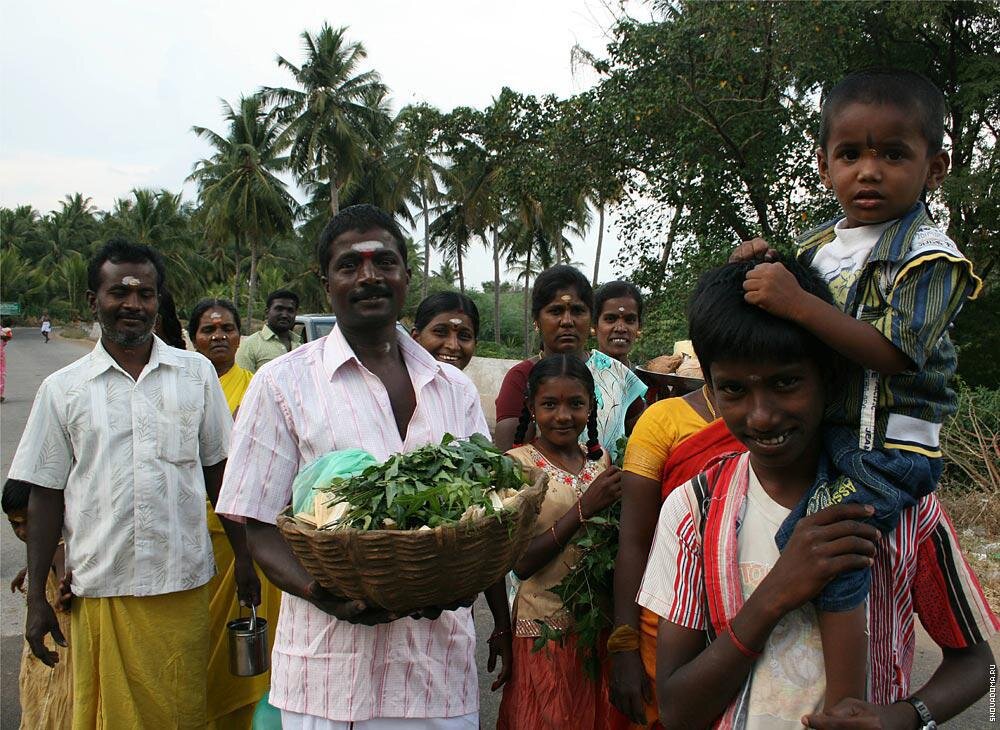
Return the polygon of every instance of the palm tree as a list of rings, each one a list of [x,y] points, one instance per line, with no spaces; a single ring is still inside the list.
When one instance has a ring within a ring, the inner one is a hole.
[[[376,71],[358,72],[358,67],[368,54],[360,43],[348,43],[345,38],[346,28],[333,29],[325,22],[317,34],[301,33],[306,59],[300,67],[280,56],[276,57],[278,65],[290,71],[299,88],[267,87],[262,89],[264,100],[277,105],[277,112],[291,140],[290,164],[300,176],[307,176],[315,167],[317,180],[328,182],[330,214],[338,213],[340,190],[350,174],[358,169],[364,150],[370,142],[369,129],[383,111],[368,104],[385,89]]]
[[[254,95],[241,98],[238,110],[223,101],[223,114],[229,125],[227,136],[223,136],[204,127],[194,127],[193,132],[209,141],[216,150],[212,157],[197,162],[189,179],[197,180],[202,203],[216,230],[227,230],[240,243],[247,243],[250,254],[250,270],[246,321],[248,330],[252,325],[253,308],[256,292],[258,263],[264,239],[292,231],[296,203],[276,173],[287,165],[287,158],[281,156],[289,144],[278,125],[275,112],[265,110],[261,96]]]
[[[399,175],[400,182],[411,186],[410,193],[419,205],[423,225],[424,257],[424,273],[421,290],[421,299],[427,296],[430,274],[429,267],[431,245],[430,226],[430,206],[440,199],[438,181],[443,173],[443,168],[435,158],[440,150],[435,138],[442,116],[437,109],[426,104],[406,106],[395,118],[399,134],[399,140],[393,151],[392,159]]]
[[[454,288],[457,276],[457,272],[450,262],[446,260],[442,262],[437,271],[433,272],[432,276],[439,281],[449,289]]]
[[[180,194],[172,193],[164,189],[156,190],[138,188],[133,190],[130,198],[115,200],[112,211],[103,218],[107,232],[125,235],[137,243],[151,246],[161,253],[172,273],[170,277],[172,294],[179,301],[198,296],[203,285],[207,284],[208,267],[196,246],[191,226],[192,206],[182,201]]]
[[[475,233],[468,226],[465,206],[462,201],[440,207],[441,211],[430,225],[429,230],[430,234],[438,243],[438,247],[443,253],[447,262],[452,262],[456,265],[460,293],[465,294],[465,285],[463,261]]]
[[[345,177],[338,194],[339,202],[345,207],[361,203],[370,204],[393,214],[397,218],[412,224],[413,218],[409,205],[415,205],[419,202],[413,188],[413,181],[399,162],[398,121],[389,115],[389,103],[386,89],[375,89],[366,98],[365,104],[375,112],[368,118],[366,132],[368,144],[360,150],[357,167]],[[319,169],[313,167],[300,182],[311,194],[310,213],[322,219],[324,223],[328,219],[330,183],[322,180]]]

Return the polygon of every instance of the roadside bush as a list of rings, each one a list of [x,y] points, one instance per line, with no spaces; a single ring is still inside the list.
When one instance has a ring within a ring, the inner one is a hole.
[[[942,489],[960,493],[981,492],[994,496],[1000,496],[1000,389],[981,387],[971,388],[960,380],[957,388],[959,399],[958,411],[942,430],[942,448],[946,462],[940,485]]]

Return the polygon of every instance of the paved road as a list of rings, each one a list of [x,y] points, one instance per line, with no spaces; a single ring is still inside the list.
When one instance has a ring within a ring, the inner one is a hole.
[[[83,355],[90,343],[53,338],[48,345],[44,345],[34,329],[16,329],[14,338],[7,348],[8,373],[5,403],[0,408],[0,472],[5,478],[37,388],[45,376]],[[19,596],[12,596],[6,586],[24,563],[24,548],[9,528],[0,525],[0,629],[0,728],[6,730],[18,727],[20,712],[17,697],[17,670],[20,656],[23,627],[24,605]],[[487,651],[486,640],[492,628],[492,620],[484,600],[480,599],[475,608],[478,641],[477,664],[480,668],[481,710],[482,727],[494,728],[500,693],[490,693],[489,686],[492,680],[485,672]],[[940,651],[920,629],[914,671],[914,686],[920,686],[930,675],[940,660]],[[986,696],[947,726],[963,730],[976,730],[988,726],[988,701]],[[1000,640],[993,640],[994,655],[1000,654]]]
[[[5,480],[36,391],[44,377],[83,355],[93,343],[60,339],[57,335],[46,345],[35,328],[17,328],[6,349],[7,363],[6,400],[0,407],[0,472]],[[0,728],[18,728],[20,717],[17,681],[24,621],[24,605],[22,596],[9,593],[9,583],[25,563],[24,545],[18,541],[4,521],[0,534]]]

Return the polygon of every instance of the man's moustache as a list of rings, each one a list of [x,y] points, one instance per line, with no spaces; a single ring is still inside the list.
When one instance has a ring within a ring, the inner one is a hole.
[[[391,298],[392,292],[387,289],[381,288],[371,288],[363,290],[351,297],[351,301],[355,302],[374,297],[378,297]]]

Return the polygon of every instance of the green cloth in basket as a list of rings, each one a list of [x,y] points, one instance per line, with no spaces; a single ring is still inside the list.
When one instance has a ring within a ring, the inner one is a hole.
[[[292,497],[293,515],[302,512],[313,515],[314,499],[314,489],[328,486],[334,478],[347,478],[362,473],[367,467],[379,464],[370,453],[357,447],[343,450],[332,451],[306,465],[295,477],[292,487]]]

